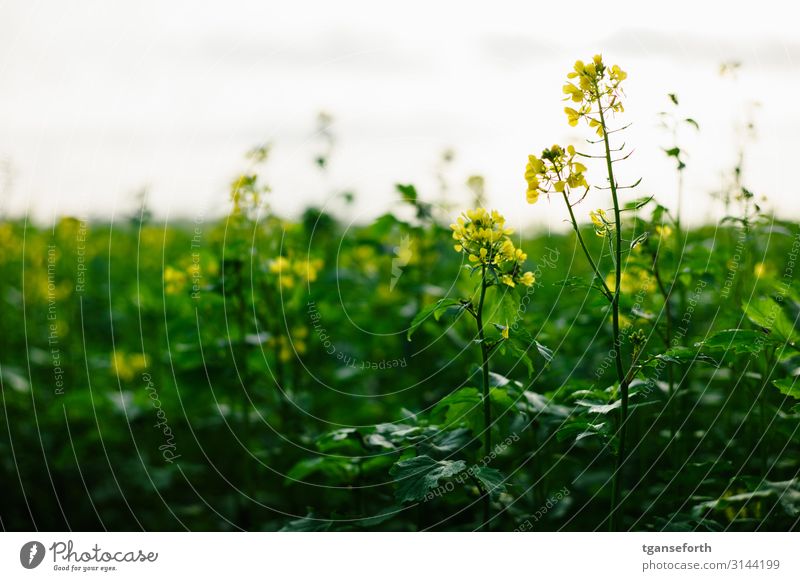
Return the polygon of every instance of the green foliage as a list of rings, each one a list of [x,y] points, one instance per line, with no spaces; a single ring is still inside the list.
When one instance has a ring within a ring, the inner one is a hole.
[[[393,466],[391,472],[397,485],[396,497],[399,502],[409,502],[423,500],[430,490],[438,486],[441,480],[455,476],[466,469],[466,463],[462,460],[455,461],[445,460],[436,461],[428,456],[423,455],[399,462]]]

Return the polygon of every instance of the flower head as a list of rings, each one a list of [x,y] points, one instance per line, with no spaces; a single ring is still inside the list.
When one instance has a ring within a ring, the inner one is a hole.
[[[553,145],[552,147],[543,151],[540,158],[530,154],[524,177],[528,185],[526,196],[528,203],[532,204],[536,202],[540,194],[548,194],[552,192],[565,192],[566,188],[589,187],[584,174],[586,168],[582,163],[575,161],[577,153],[574,147],[570,145],[565,149],[558,145]]]
[[[655,227],[656,234],[662,239],[670,238],[673,232],[672,228],[668,225],[659,225]]]
[[[615,230],[615,223],[609,220],[604,209],[599,209],[594,211],[590,211],[590,218],[595,228],[596,235],[603,238]]]
[[[532,273],[521,273],[521,265],[528,257],[521,249],[517,248],[509,237],[513,230],[505,226],[505,219],[497,210],[487,211],[484,207],[465,211],[450,227],[453,231],[453,237],[456,242],[454,250],[467,256],[471,268],[481,268],[487,270],[496,277],[496,281],[512,288],[518,283],[529,287],[534,282]]]
[[[628,76],[618,65],[607,66],[604,62],[601,55],[595,55],[591,62],[585,64],[582,60],[576,61],[571,72],[567,74],[569,80],[562,88],[566,99],[578,105],[577,109],[573,107],[565,107],[565,112],[570,126],[576,126],[580,119],[585,119],[591,128],[596,129],[598,135],[603,135],[603,125],[600,119],[600,111],[623,112],[623,106],[621,100],[622,91],[621,84]]]

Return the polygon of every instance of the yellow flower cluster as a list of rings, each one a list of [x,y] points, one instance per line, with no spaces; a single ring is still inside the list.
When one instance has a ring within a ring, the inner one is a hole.
[[[304,327],[298,327],[291,332],[291,336],[279,335],[268,340],[267,345],[276,350],[279,360],[284,363],[292,360],[295,354],[302,355],[306,353],[307,349],[306,340],[308,336],[308,329]]]
[[[490,269],[504,285],[513,287],[518,283],[527,286],[534,285],[535,278],[532,272],[521,272],[521,265],[528,257],[522,250],[515,247],[509,236],[514,230],[505,227],[505,219],[497,210],[488,211],[483,207],[464,212],[451,227],[456,244],[454,248],[457,252],[465,254],[470,262],[477,266]]]
[[[187,274],[171,266],[166,266],[163,274],[164,288],[167,295],[175,295],[182,291],[185,286],[187,279]]]
[[[112,354],[111,361],[111,370],[121,381],[130,381],[138,374],[147,368],[145,355],[138,353],[128,354],[121,351],[116,351]]]
[[[655,227],[656,234],[662,239],[666,239],[671,237],[673,230],[669,225],[659,225]]]
[[[600,237],[604,237],[615,230],[615,223],[609,220],[605,210],[601,209],[594,211],[590,211],[590,218],[595,227],[596,234]]]
[[[318,274],[323,265],[322,259],[307,259],[291,260],[283,256],[279,256],[271,261],[269,265],[269,269],[270,273],[278,275],[278,279],[280,286],[286,289],[290,289],[294,287],[298,281],[302,283],[313,282],[317,280]]]
[[[531,154],[526,167],[525,176],[528,186],[526,196],[528,203],[535,204],[541,194],[547,194],[553,191],[564,192],[566,188],[589,187],[584,174],[586,166],[574,160],[577,154],[575,148],[570,145],[565,149],[558,145],[554,145],[549,149],[545,149],[539,158]]]
[[[652,286],[654,282],[649,272],[643,269],[636,268],[622,272],[620,289],[623,294],[632,295],[639,293],[647,294]],[[614,292],[616,288],[615,273],[609,273],[606,278],[605,281],[609,289]]]
[[[621,84],[627,77],[627,73],[615,65],[608,67],[604,64],[601,55],[595,55],[592,61],[586,64],[581,60],[576,61],[573,70],[568,74],[568,78],[576,81],[569,81],[562,87],[567,99],[579,105],[578,109],[570,107],[564,107],[570,125],[575,127],[581,118],[585,118],[590,126],[596,130],[598,135],[603,135],[603,128],[599,117],[599,112],[609,110],[616,112],[623,112],[623,106],[620,99],[621,91]],[[593,108],[595,103],[599,107],[596,112]]]

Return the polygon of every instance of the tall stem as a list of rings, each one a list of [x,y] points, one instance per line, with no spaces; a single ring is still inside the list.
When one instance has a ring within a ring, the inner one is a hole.
[[[483,400],[484,422],[484,451],[486,456],[489,456],[491,451],[491,409],[489,379],[489,350],[485,340],[483,320],[483,310],[487,286],[486,281],[486,266],[484,265],[481,272],[481,290],[476,315],[477,325],[482,357],[482,378]],[[483,498],[483,522],[482,529],[488,530],[489,526],[490,512],[490,500],[488,491],[485,491]]]
[[[659,251],[657,249],[653,254],[652,270],[659,289],[664,299],[664,306],[666,318],[666,332],[665,337],[666,349],[672,349],[673,324],[674,326],[671,305],[671,300],[672,292],[675,286],[675,281],[667,288],[660,274],[658,262]],[[675,385],[674,369],[672,363],[667,363],[668,385],[668,404],[667,402],[670,431],[670,455],[674,455],[674,441],[677,431],[677,425],[676,402],[674,401]]]
[[[241,442],[248,451],[250,448],[250,438],[251,426],[247,396],[250,383],[249,379],[247,333],[245,291],[244,287],[242,262],[236,262],[236,270],[237,320],[239,345],[237,350],[241,360],[241,371],[240,375],[243,391],[240,401],[240,411],[242,426]],[[242,465],[243,471],[243,490],[245,494],[241,498],[240,509],[240,525],[247,531],[251,524],[250,514],[248,510],[248,501],[252,496],[252,479],[250,462],[245,458]]]
[[[569,201],[566,191],[561,193],[562,194],[570,216],[570,219],[578,241],[597,279],[599,280],[605,295],[610,301],[612,298],[612,293],[606,283],[600,272],[598,267],[587,247],[576,220],[572,206]]]
[[[615,357],[615,366],[620,383],[621,403],[618,432],[619,448],[617,453],[615,469],[612,480],[612,500],[610,516],[610,526],[612,531],[617,529],[617,513],[620,503],[621,474],[625,461],[629,390],[629,382],[624,370],[621,349],[619,310],[622,270],[622,248],[621,215],[617,192],[617,185],[614,177],[611,151],[602,102],[598,97],[598,106],[603,135],[607,171],[614,210],[615,228],[616,235],[614,252],[615,280],[615,287],[611,301],[613,338]]]

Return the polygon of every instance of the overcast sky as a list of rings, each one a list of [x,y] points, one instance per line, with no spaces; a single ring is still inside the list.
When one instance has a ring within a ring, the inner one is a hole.
[[[318,2],[0,1],[0,211],[18,214],[28,211],[44,221],[61,214],[119,215],[131,212],[134,192],[146,186],[156,214],[172,217],[221,212],[227,199],[226,183],[246,165],[242,153],[260,141],[274,144],[264,175],[273,186],[272,207],[290,215],[310,204],[325,205],[348,217],[367,219],[392,207],[395,182],[414,182],[425,198],[438,200],[437,167],[442,150],[452,148],[457,155],[448,173],[451,203],[466,205],[465,178],[474,173],[485,175],[491,204],[512,215],[518,224],[560,222],[563,213],[558,205],[525,205],[523,173],[527,155],[555,142],[578,142],[586,134],[566,126],[561,91],[564,76],[576,58],[588,59],[597,52],[628,71],[626,122],[634,122],[624,140],[636,149],[622,174],[629,179],[644,178],[638,192],[673,201],[675,180],[660,148],[672,142],[658,127],[658,112],[668,108],[667,92],[678,93],[683,114],[699,121],[701,133],[686,132],[682,142],[690,153],[686,193],[694,220],[710,217],[709,192],[719,187],[721,173],[732,166],[736,152],[734,124],[756,100],[757,139],[747,147],[747,183],[786,216],[800,218],[800,199],[794,171],[798,150],[800,37],[791,3],[637,2],[494,2],[490,3],[376,2]],[[333,115],[336,147],[327,175],[314,169],[316,114],[322,109]],[[356,191],[356,207],[346,210],[329,195],[340,190]],[[719,76],[719,63],[736,59],[743,64],[736,78]]]

